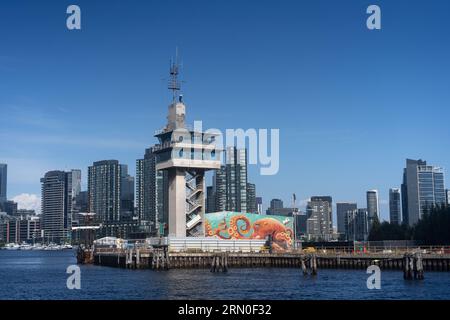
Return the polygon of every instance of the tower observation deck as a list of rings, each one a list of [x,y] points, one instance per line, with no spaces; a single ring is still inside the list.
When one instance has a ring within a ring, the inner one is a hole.
[[[153,151],[156,155],[156,170],[166,170],[168,174],[168,235],[176,237],[197,236],[204,236],[205,192],[205,171],[215,169],[219,169],[221,164],[220,158],[221,150],[216,149],[216,134],[197,131],[190,128],[185,124],[186,108],[181,95],[177,96],[180,86],[177,79],[179,67],[176,61],[170,67],[171,79],[168,86],[173,92],[173,100],[168,109],[167,125],[163,129],[156,132],[155,136],[160,143],[153,147]]]

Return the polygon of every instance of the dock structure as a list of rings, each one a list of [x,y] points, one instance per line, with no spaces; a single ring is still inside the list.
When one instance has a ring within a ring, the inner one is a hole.
[[[366,269],[372,265],[377,265],[383,270],[404,270],[405,279],[424,279],[423,271],[437,271],[450,272],[450,255],[424,254],[334,254],[307,254],[299,252],[274,253],[264,252],[229,252],[225,253],[219,252],[172,252],[159,248],[154,250],[148,249],[97,249],[93,254],[93,262],[97,265],[135,269],[151,269],[160,270],[188,268],[200,268],[223,272],[232,268],[254,268],[265,267],[288,268],[299,268],[306,274],[316,274],[321,269]]]

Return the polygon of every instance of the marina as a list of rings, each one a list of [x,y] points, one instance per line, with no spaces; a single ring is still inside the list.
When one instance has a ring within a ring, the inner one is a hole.
[[[69,250],[73,249],[73,246],[69,244],[59,245],[51,243],[49,244],[33,244],[35,245],[27,244],[21,244],[9,243],[4,246],[5,247],[0,247],[0,250],[20,250],[27,251],[31,250],[38,251],[54,251],[65,250]]]

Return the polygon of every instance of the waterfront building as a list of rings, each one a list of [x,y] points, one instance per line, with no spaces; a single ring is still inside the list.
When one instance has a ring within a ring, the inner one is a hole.
[[[344,240],[348,240],[349,238],[348,221],[348,211],[352,211],[357,209],[357,204],[352,202],[337,202],[336,205],[337,227],[337,233],[339,234],[339,238]]]
[[[366,194],[367,204],[367,208],[369,225],[369,229],[370,231],[372,225],[376,218],[377,219],[379,220],[379,213],[380,215],[379,206],[379,200],[378,191],[376,190],[368,190]]]
[[[329,241],[333,238],[332,217],[332,197],[328,196],[315,196],[310,199],[307,205],[306,211],[307,215],[307,234],[308,240],[319,241]]]
[[[198,129],[191,129],[185,124],[186,108],[181,95],[179,95],[180,85],[178,79],[179,69],[178,62],[171,64],[170,73],[169,89],[173,91],[173,98],[168,111],[167,124],[162,130],[158,130],[155,135],[159,142],[153,149],[156,154],[156,170],[166,171],[168,183],[168,235],[177,237],[196,236],[204,236],[205,192],[205,172],[214,169],[220,169],[221,165],[220,156],[221,150],[216,148],[216,141],[217,134],[204,132]],[[243,188],[246,189],[246,183]]]
[[[389,191],[389,201],[390,219],[390,223],[399,225],[402,223],[401,212],[401,198],[400,189],[396,188],[391,188]]]
[[[120,221],[120,197],[121,173],[122,167],[117,160],[106,160],[94,162],[88,169],[88,188],[89,212],[97,214],[96,218],[103,223],[106,224],[112,223]]]
[[[95,162],[88,169],[88,206],[89,212],[96,214],[96,220],[101,223],[101,227],[99,231],[99,236],[117,236],[116,230],[116,226],[129,223],[136,225],[134,217],[134,179],[128,173],[128,166],[119,163],[117,160],[104,160]]]
[[[0,242],[9,243],[32,243],[41,240],[41,217],[34,214],[25,214],[27,215],[14,216],[4,215],[0,215]]]
[[[41,202],[43,238],[47,242],[63,243],[71,241],[71,233],[73,210],[72,204],[73,206],[72,192],[73,188],[72,183],[72,172],[56,171],[48,171],[41,180]]]
[[[247,211],[250,213],[257,213],[256,193],[256,188],[255,184],[251,183],[247,183],[247,191],[246,189],[247,195]]]
[[[7,200],[7,164],[1,164],[0,162],[0,204],[6,202]]]
[[[403,218],[404,222],[412,226],[416,224],[422,216],[425,211],[434,206],[445,204],[446,199],[445,195],[444,178],[444,173],[442,168],[437,166],[427,165],[427,161],[407,159],[403,174],[403,182],[401,188]]]

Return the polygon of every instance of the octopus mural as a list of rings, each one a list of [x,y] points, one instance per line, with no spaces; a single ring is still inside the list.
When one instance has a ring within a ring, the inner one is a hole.
[[[293,241],[292,218],[280,216],[263,216],[254,214],[226,212],[218,212],[220,213],[207,214],[206,217],[205,227],[206,235],[223,239],[256,239],[263,240],[272,234],[273,242],[272,248],[276,251],[287,251],[292,245]]]

